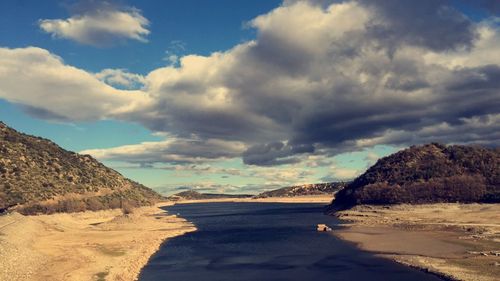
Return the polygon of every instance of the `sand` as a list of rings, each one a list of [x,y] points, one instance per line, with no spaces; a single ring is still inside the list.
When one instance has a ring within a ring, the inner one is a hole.
[[[195,227],[184,219],[168,214],[158,206],[137,208],[132,214],[123,215],[121,210],[109,210],[105,211],[33,216],[23,216],[16,213],[0,216],[0,280],[70,280],[74,281],[101,280],[136,280],[141,268],[146,264],[151,255],[155,253],[165,239],[180,235],[190,231],[194,231]]]
[[[312,195],[310,196],[281,197],[254,198],[231,198],[209,199],[187,200],[182,200],[176,201],[176,204],[203,203],[220,202],[248,202],[252,203],[252,202],[275,203],[314,203],[329,204],[332,200],[334,196],[324,195]]]
[[[340,212],[336,214],[343,220],[349,222],[345,228],[333,232],[342,239],[356,243],[360,248],[394,260],[401,263],[440,275],[452,280],[479,280],[483,281],[498,280],[500,273],[500,204],[430,204],[424,205],[366,206],[358,206],[350,210]]]

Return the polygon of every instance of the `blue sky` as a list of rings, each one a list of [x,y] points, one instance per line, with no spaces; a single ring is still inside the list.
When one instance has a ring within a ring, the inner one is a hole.
[[[173,41],[182,41],[187,49],[183,52],[207,55],[215,51],[225,50],[240,42],[253,38],[255,33],[252,29],[243,28],[245,23],[258,15],[266,12],[279,5],[281,1],[255,1],[245,0],[236,2],[228,0],[214,1],[128,1],[118,2],[122,6],[135,7],[141,10],[143,15],[151,22],[150,27],[151,33],[148,37],[148,44],[131,40],[117,47],[107,48],[95,48],[83,45],[67,40],[53,40],[50,35],[41,31],[37,24],[40,19],[51,19],[68,18],[71,14],[72,7],[80,3],[76,1],[52,1],[1,1],[0,8],[2,14],[0,31],[2,45],[11,48],[31,46],[35,46],[46,49],[64,58],[66,63],[90,71],[97,72],[105,68],[125,68],[137,73],[146,74],[153,69],[164,65],[163,57]]]
[[[429,142],[498,144],[498,136],[489,132],[496,130],[499,113],[498,69],[499,17],[494,2],[434,1],[408,2],[381,1],[377,3],[366,1],[190,1],[0,1],[0,70],[0,120],[23,132],[48,138],[67,149],[90,154],[129,177],[165,193],[187,188],[213,192],[250,193],[285,185],[350,179],[361,173],[378,159],[409,145]]]

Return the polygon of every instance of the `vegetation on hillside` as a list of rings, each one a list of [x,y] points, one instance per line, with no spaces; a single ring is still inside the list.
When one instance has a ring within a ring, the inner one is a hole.
[[[491,149],[475,146],[454,145],[448,146],[434,143],[421,146],[414,146],[381,159],[364,173],[337,194],[335,200],[332,204],[332,208],[337,209],[346,208],[358,204],[432,203],[437,202],[500,202],[500,149]]]
[[[16,206],[17,210],[26,214],[62,212],[73,212],[87,210],[96,210],[121,207],[125,204],[133,206],[139,206],[152,204],[161,198],[159,194],[140,184],[125,178],[114,170],[107,167],[88,155],[81,155],[63,149],[49,140],[20,133],[0,122],[0,209]]]

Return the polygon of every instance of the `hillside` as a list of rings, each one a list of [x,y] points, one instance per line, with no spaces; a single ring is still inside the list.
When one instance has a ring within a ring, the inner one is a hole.
[[[151,204],[161,198],[159,194],[140,184],[125,178],[117,172],[105,166],[88,155],[81,155],[63,149],[49,140],[20,133],[0,122],[0,209],[16,206],[17,210],[26,214],[39,213],[70,212],[86,210],[95,210],[121,207],[125,204],[135,206]]]
[[[421,146],[414,146],[381,159],[364,173],[357,178],[344,189],[339,192],[331,206],[332,209],[344,209],[359,204],[433,203],[440,202],[500,202],[500,149],[491,149],[475,146],[454,145],[448,146],[433,143]]]
[[[331,182],[329,183],[309,184],[303,185],[284,187],[279,189],[263,192],[255,196],[255,198],[281,197],[293,197],[297,196],[320,195],[331,195],[343,188],[348,184],[344,182]]]
[[[186,191],[180,192],[168,197],[168,199],[173,201],[184,200],[200,200],[211,199],[232,198],[248,198],[253,196],[251,195],[238,195],[226,194],[206,193],[202,193],[192,190],[188,190]]]

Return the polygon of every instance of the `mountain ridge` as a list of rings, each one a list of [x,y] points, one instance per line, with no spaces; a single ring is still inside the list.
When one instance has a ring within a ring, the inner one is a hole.
[[[310,196],[308,195],[332,195],[346,186],[348,182],[330,182],[326,183],[307,184],[291,186],[284,187],[277,189],[263,192],[253,197],[257,198],[280,197]]]
[[[500,202],[500,148],[491,149],[478,146],[454,145],[445,145],[437,143],[432,143],[420,146],[413,146],[380,159],[376,163],[337,194],[335,199],[330,206],[330,210],[344,209],[360,204],[434,203],[449,202]]]
[[[116,171],[104,165],[89,155],[83,155],[63,149],[55,143],[47,139],[26,134],[19,132],[0,121],[0,185],[0,209],[12,208],[14,205],[18,211],[26,214],[81,211],[86,210],[96,210],[123,207],[124,204],[134,206],[150,205],[162,198],[159,194],[141,184],[126,178]]]

